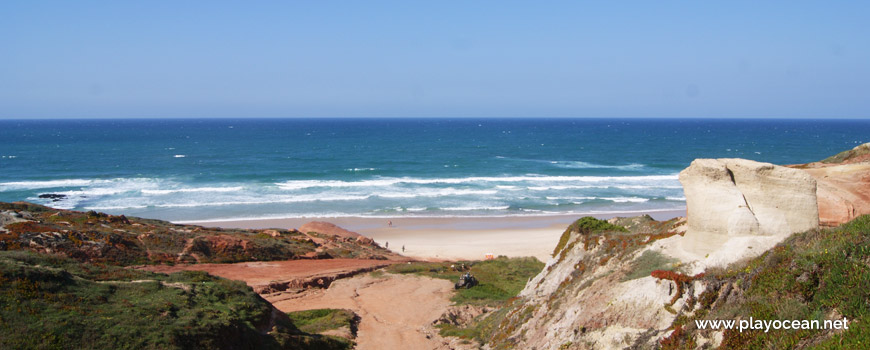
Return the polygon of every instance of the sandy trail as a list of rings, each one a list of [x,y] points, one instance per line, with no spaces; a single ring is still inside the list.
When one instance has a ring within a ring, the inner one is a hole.
[[[366,274],[336,281],[327,289],[312,290],[289,299],[282,295],[266,296],[279,310],[286,312],[323,308],[341,308],[353,310],[361,317],[356,341],[358,350],[375,349],[437,349],[446,347],[446,342],[431,325],[449,306],[453,287],[450,281],[417,276],[386,274],[377,277]]]

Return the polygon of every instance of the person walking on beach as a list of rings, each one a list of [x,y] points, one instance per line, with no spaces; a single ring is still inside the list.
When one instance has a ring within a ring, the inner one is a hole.
[[[388,249],[389,249],[389,243],[387,240],[385,243],[385,248]]]
[[[392,227],[393,225],[392,226],[392,221],[390,220],[388,220],[388,227]]]
[[[405,247],[403,244],[402,249],[403,254],[405,251]]]

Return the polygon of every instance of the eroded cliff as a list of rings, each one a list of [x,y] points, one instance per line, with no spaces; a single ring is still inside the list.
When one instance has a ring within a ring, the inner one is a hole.
[[[870,314],[865,310],[870,296],[865,287],[870,283],[870,216],[860,217],[836,229],[819,229],[819,206],[816,193],[816,180],[805,171],[745,160],[723,159],[697,160],[679,176],[687,193],[688,219],[657,222],[645,217],[610,220],[616,226],[585,230],[580,222],[567,230],[544,270],[530,281],[517,299],[511,303],[487,346],[494,349],[637,349],[660,348],[800,348],[846,344],[865,344],[870,338]],[[821,320],[848,319],[854,327],[847,331],[817,330],[748,331],[701,329],[695,321],[724,319],[743,320],[748,318],[774,320]]]

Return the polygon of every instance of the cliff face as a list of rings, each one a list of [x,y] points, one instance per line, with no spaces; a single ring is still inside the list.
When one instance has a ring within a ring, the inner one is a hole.
[[[687,168],[680,173],[679,178],[683,186],[687,205],[688,228],[691,235],[762,235],[769,236],[786,235],[813,229],[818,227],[818,209],[816,199],[816,181],[810,176],[800,170],[742,159],[697,159]]]
[[[738,159],[697,160],[679,175],[687,196],[688,221],[655,222],[647,218],[616,219],[612,223],[631,228],[627,231],[612,228],[596,231],[569,228],[563,236],[558,249],[543,271],[529,282],[518,298],[511,306],[488,346],[497,349],[519,348],[544,349],[702,348],[738,341],[733,334],[697,331],[689,326],[687,321],[702,318],[716,310],[742,304],[752,282],[734,282],[734,269],[744,269],[746,274],[753,273],[755,267],[746,265],[748,261],[755,261],[793,234],[801,231],[818,232],[818,211],[814,179],[800,170]]]
[[[596,231],[569,228],[563,235],[564,247],[556,251],[542,272],[531,280],[513,304],[489,344],[494,349],[523,348],[527,349],[620,348],[631,346],[648,347],[662,337],[676,316],[662,306],[671,302],[677,290],[672,283],[659,281],[649,275],[656,269],[674,269],[677,265],[677,260],[664,255],[654,245],[661,242],[681,238],[685,228],[685,220],[677,219],[666,222],[657,222],[645,217],[624,220],[644,222],[628,230],[611,229]],[[682,297],[671,308],[681,309],[685,303]]]
[[[870,142],[818,162],[790,166],[794,168],[801,169],[813,177],[819,183],[817,189],[820,224],[833,227],[850,221],[861,215],[870,214]]]

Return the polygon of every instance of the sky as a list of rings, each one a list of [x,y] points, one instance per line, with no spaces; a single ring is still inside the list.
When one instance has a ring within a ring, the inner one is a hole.
[[[870,116],[870,2],[862,1],[381,1],[4,1],[0,2],[0,118],[401,117],[557,117],[865,118]]]

